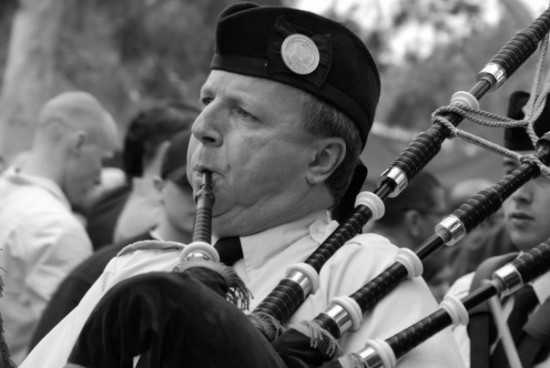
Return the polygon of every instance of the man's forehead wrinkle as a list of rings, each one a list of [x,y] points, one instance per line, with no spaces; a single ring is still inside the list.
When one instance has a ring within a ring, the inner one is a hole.
[[[215,96],[229,96],[229,97],[237,95],[241,90],[245,90],[246,83],[236,83],[235,80],[232,80],[223,75],[219,75],[213,78],[209,78],[203,87],[202,92],[207,95],[211,94]]]
[[[203,87],[202,94],[207,98],[210,94],[214,97],[221,97],[232,102],[257,101],[262,100],[261,96],[264,96],[275,88],[275,84],[271,81],[257,80],[252,78],[242,77],[232,78],[228,75],[219,75],[214,78],[209,78]]]

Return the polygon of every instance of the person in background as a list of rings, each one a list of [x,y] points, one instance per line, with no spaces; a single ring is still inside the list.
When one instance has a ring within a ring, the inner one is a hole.
[[[5,285],[0,307],[4,322],[5,337],[15,363],[19,363],[26,355],[29,342],[40,317],[55,290],[61,281],[75,266],[92,253],[92,246],[84,228],[71,211],[71,207],[80,205],[87,195],[99,182],[103,159],[113,154],[117,144],[117,130],[113,118],[93,96],[84,92],[72,91],[60,94],[47,102],[39,113],[35,136],[31,149],[19,163],[17,167],[8,168],[0,178],[0,272]]]
[[[385,199],[385,216],[369,225],[368,232],[379,234],[389,239],[393,244],[414,250],[424,241],[434,234],[436,224],[448,214],[447,195],[445,188],[434,175],[427,171],[421,171],[397,197]],[[445,254],[442,250],[433,254],[423,262],[424,266],[423,277],[439,302],[449,287],[445,276],[448,270],[443,259]]]
[[[179,132],[189,129],[194,119],[198,113],[198,109],[191,104],[171,102],[144,110],[137,114],[129,124],[125,137],[122,155],[122,166],[127,178],[126,184],[105,193],[92,205],[86,216],[87,228],[95,250],[105,245],[125,240],[149,230],[156,225],[163,211],[160,195],[155,186],[155,180],[159,177],[162,158],[170,139]]]
[[[214,202],[212,213],[212,242],[219,253],[221,262],[232,269],[254,296],[250,301],[250,310],[254,309],[285,276],[289,266],[305,260],[339,224],[331,218],[331,212],[338,207],[340,216],[351,210],[366,173],[358,158],[367,141],[380,93],[380,81],[377,67],[369,51],[358,37],[343,25],[313,13],[286,7],[264,7],[251,3],[238,3],[226,8],[217,20],[215,50],[210,72],[199,94],[203,108],[193,125],[188,154],[187,176],[196,194],[199,190],[204,172],[211,172]],[[167,335],[163,323],[154,334],[162,339],[141,357],[125,357],[130,364],[139,358],[138,366],[178,366],[171,358],[186,352],[197,357],[197,366],[273,367],[273,348],[241,311],[223,297],[202,288],[188,292],[168,292],[153,283],[153,288],[128,288],[137,293],[147,290],[143,296],[152,306],[166,298],[170,299],[170,310],[159,309],[155,316],[172,318],[176,333]],[[60,368],[66,365],[76,342],[94,308],[116,288],[135,277],[180,276],[171,272],[179,263],[183,245],[170,242],[136,243],[112,260],[78,306],[39,343],[19,368]],[[349,295],[392,263],[399,249],[384,237],[374,234],[361,234],[342,246],[320,270],[318,290],[308,297],[287,323],[292,324],[311,319],[328,308],[330,300],[336,296]],[[340,339],[342,350],[350,353],[362,349],[369,338],[386,337],[425,316],[438,306],[422,278],[408,278],[365,315],[357,330]],[[400,360],[399,367],[460,367],[460,358],[454,341],[448,330],[435,336]],[[98,357],[101,350],[108,355],[112,344],[98,345],[94,338],[82,342],[87,357]],[[242,253],[230,259],[225,256],[229,241]],[[183,299],[199,309],[194,313],[181,312]],[[189,316],[198,327],[186,329],[178,322]],[[132,339],[140,334],[122,331],[123,339]],[[204,359],[215,359],[217,364],[203,364]],[[119,336],[109,332],[109,326],[105,325],[108,338]],[[89,366],[88,362],[70,361],[76,365]],[[202,303],[210,295],[213,303]],[[191,336],[201,334],[201,342]],[[150,298],[149,291],[159,297]]]
[[[550,366],[549,346],[550,326],[550,273],[546,273],[511,296],[502,300],[503,314],[499,313],[501,320],[507,321],[523,368],[542,368]],[[512,242],[520,252],[529,250],[550,238],[550,177],[540,176],[524,184],[505,201],[503,208],[505,224]],[[469,326],[458,326],[454,328],[454,333],[466,364],[473,368],[500,368],[509,366],[500,337],[502,332],[496,330],[490,310],[487,305],[481,305],[471,312]],[[459,278],[451,287],[449,294],[461,298],[482,285],[482,280],[491,278],[492,272],[514,259],[518,255],[518,251],[486,259],[476,270]],[[523,128],[505,128],[504,133],[504,146],[523,155],[534,153],[534,145]],[[531,95],[522,91],[516,91],[509,97],[508,116],[517,120],[524,119],[523,108]],[[550,106],[547,97],[545,107],[541,115],[534,123],[534,130],[538,138],[550,130]],[[519,162],[505,157],[503,163],[505,174],[509,174],[519,166]],[[515,319],[523,310],[523,320]]]
[[[34,333],[30,348],[32,349],[44,336],[76,306],[103,271],[108,262],[113,258],[126,246],[138,241],[155,239],[187,243],[191,242],[195,207],[192,189],[186,177],[186,158],[190,135],[189,131],[179,132],[171,141],[162,160],[160,175],[155,181],[155,185],[161,194],[161,200],[164,210],[159,218],[159,222],[157,226],[134,237],[104,247],[93,254],[79,265],[63,280],[46,308]]]
[[[451,284],[460,277],[475,270],[480,263],[489,257],[508,253],[516,249],[512,243],[504,223],[504,217],[502,209],[498,211],[469,232],[465,237],[452,247],[446,249],[448,263],[451,271],[448,282]],[[481,178],[473,178],[455,184],[450,190],[449,199],[451,211],[455,210],[479,192],[496,184],[489,180]]]

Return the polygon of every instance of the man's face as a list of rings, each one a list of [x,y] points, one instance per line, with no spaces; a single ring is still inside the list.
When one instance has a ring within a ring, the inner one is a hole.
[[[510,196],[505,202],[503,207],[505,216],[506,225],[513,242],[520,250],[528,250],[536,246],[550,237],[550,179],[541,176],[532,180],[525,184]],[[514,169],[518,167],[518,163],[509,159],[504,159],[505,174],[511,173]]]
[[[93,144],[84,144],[77,152],[73,152],[68,159],[65,169],[65,175],[63,181],[63,189],[70,203],[77,206],[82,204],[86,200],[87,196],[101,181],[102,160],[106,157],[106,153],[103,148]]]
[[[438,187],[433,189],[432,197],[434,204],[432,208],[427,211],[420,211],[423,218],[422,229],[419,239],[423,241],[430,236],[434,234],[436,225],[448,214],[447,200],[445,191],[443,187]]]
[[[167,180],[164,185],[162,192],[162,197],[164,205],[164,209],[169,220],[175,228],[184,233],[191,234],[193,229],[195,209],[195,203],[193,195],[193,191],[191,187],[187,185],[179,185],[170,180]]]
[[[253,234],[273,226],[292,221],[308,188],[305,176],[309,162],[315,159],[315,137],[299,128],[304,116],[302,104],[302,92],[289,86],[267,80],[221,71],[212,71],[201,91],[201,98],[204,108],[193,125],[188,157],[188,177],[196,193],[201,181],[201,171],[206,170],[212,171],[215,201],[213,213],[213,226],[218,236]]]

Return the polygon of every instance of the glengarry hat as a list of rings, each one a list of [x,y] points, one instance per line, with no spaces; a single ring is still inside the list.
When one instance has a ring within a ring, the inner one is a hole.
[[[359,130],[364,148],[373,120],[380,93],[380,78],[376,64],[366,46],[356,35],[343,25],[310,12],[284,7],[262,7],[252,3],[239,3],[228,7],[221,13],[217,23],[215,53],[211,64],[211,68],[280,82],[305,91],[330,104],[348,116]]]

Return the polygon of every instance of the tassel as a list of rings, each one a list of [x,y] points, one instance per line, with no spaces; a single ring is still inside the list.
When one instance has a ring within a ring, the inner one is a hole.
[[[278,320],[274,317],[266,313],[259,312],[257,313],[253,313],[248,316],[251,321],[264,335],[270,341],[274,341],[277,337],[281,335],[283,331],[283,327]]]
[[[342,352],[339,346],[337,341],[330,333],[320,326],[317,321],[313,320],[314,321],[303,321],[292,327],[303,334],[310,337],[310,346],[313,348],[324,349],[324,353],[330,357],[330,359],[341,356]]]
[[[175,272],[184,272],[189,269],[195,267],[202,267],[213,271],[220,275],[226,282],[228,290],[226,294],[227,300],[244,311],[249,309],[251,294],[247,287],[233,269],[221,263],[203,260],[193,260],[179,263],[173,270]]]

